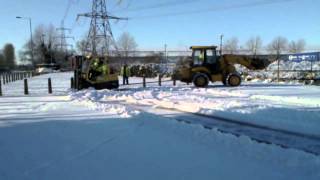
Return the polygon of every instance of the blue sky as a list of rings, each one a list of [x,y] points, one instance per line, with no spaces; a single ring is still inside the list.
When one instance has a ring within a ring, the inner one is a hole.
[[[284,36],[291,40],[295,40],[303,38],[307,41],[310,49],[320,49],[320,13],[319,9],[320,5],[320,0],[276,0],[281,2],[273,3],[263,3],[259,5],[253,5],[253,3],[270,2],[275,2],[275,0],[241,0],[236,1],[232,0],[165,0],[161,1],[157,0],[123,0],[122,6],[117,6],[115,0],[108,0],[108,10],[114,14],[119,16],[132,18],[129,21],[112,23],[114,33],[116,37],[124,31],[128,31],[135,37],[140,49],[146,50],[157,49],[162,49],[164,44],[168,44],[169,49],[186,49],[186,47],[193,45],[206,45],[219,44],[219,35],[224,34],[225,38],[237,37],[243,45],[250,37],[259,35],[263,40],[264,44],[268,44],[275,36]],[[17,16],[25,16],[33,18],[33,28],[40,24],[52,24],[58,27],[65,14],[69,0],[53,0],[49,1],[39,0],[1,0],[0,21],[2,25],[0,29],[0,47],[9,42],[13,43],[16,47],[18,51],[29,37],[28,22],[14,18]],[[91,1],[87,0],[71,0],[70,10],[67,15],[65,21],[65,25],[72,28],[72,35],[78,40],[83,37],[88,30],[90,20],[82,18],[77,22],[75,21],[78,13],[89,12],[91,7]],[[160,8],[152,8],[141,10],[142,7],[151,7],[155,4],[171,2],[177,2],[181,2],[168,6],[164,6]],[[150,18],[150,16],[155,16],[166,14],[176,13],[181,11],[181,15],[175,16],[163,16]],[[133,11],[140,8],[140,11]]]

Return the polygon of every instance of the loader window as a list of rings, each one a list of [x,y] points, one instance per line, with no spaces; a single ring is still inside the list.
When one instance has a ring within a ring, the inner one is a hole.
[[[205,55],[204,51],[202,50],[195,50],[193,56],[194,57],[193,61],[194,65],[202,65],[204,63]]]
[[[210,64],[215,64],[216,62],[216,51],[214,50],[207,50],[206,54],[207,52],[207,63]]]

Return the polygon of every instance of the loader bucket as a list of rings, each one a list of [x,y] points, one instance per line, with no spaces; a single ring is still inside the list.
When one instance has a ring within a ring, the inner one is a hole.
[[[251,65],[257,70],[261,70],[265,69],[272,63],[269,59],[255,58],[254,60],[253,58]]]

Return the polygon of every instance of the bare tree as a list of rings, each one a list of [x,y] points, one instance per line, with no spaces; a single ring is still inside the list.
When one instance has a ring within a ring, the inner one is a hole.
[[[233,54],[237,52],[239,45],[238,47],[239,40],[238,42],[238,38],[234,37],[230,39],[225,42],[224,46],[223,50],[224,48],[225,53],[229,54]]]
[[[117,43],[119,50],[123,52],[124,53],[122,53],[124,57],[128,57],[129,56],[129,52],[131,51],[135,51],[136,50],[138,46],[135,40],[128,32],[124,32],[119,38],[117,41]]]
[[[254,37],[253,37],[248,40],[246,44],[247,49],[249,50],[252,55],[256,56],[259,51],[261,50],[262,46],[262,39],[258,36]]]
[[[83,39],[81,40],[76,43],[76,47],[78,52],[79,53],[84,56],[86,53],[87,49],[86,48],[87,44],[87,40],[85,39]]]
[[[277,58],[279,58],[281,53],[285,51],[287,48],[288,44],[288,40],[284,37],[278,36],[280,37],[277,37],[269,44],[267,48],[270,53],[278,55],[277,56]]]
[[[304,39],[301,39],[297,41],[291,41],[288,46],[288,49],[290,53],[300,53],[304,51],[305,50],[306,42]]]
[[[65,48],[64,50],[59,49],[57,45],[60,43],[57,38],[58,34],[55,27],[51,24],[49,25],[45,25],[41,24],[35,28],[33,34],[34,34],[33,41],[34,53],[34,58],[32,64],[42,63],[46,63],[55,62],[58,60],[59,62],[63,63],[64,59],[64,57],[63,59],[65,53],[60,53],[62,52],[66,52]],[[26,61],[30,61],[31,59],[31,40],[29,40],[25,45],[23,50],[19,53],[20,59]]]
[[[288,44],[288,40],[284,37],[278,36],[280,37],[275,38],[268,46],[268,51],[269,49],[270,53],[275,53],[276,55],[276,59],[278,63],[278,70],[277,75],[278,83],[280,80],[280,57],[281,53],[287,49]]]

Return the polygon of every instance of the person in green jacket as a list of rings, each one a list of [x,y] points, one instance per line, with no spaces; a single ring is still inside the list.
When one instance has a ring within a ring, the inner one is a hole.
[[[203,50],[202,49],[199,56],[199,60],[202,64],[204,61],[205,55]]]
[[[102,79],[104,79],[109,73],[109,68],[107,64],[102,61],[104,60],[96,58],[98,59],[94,59],[94,61],[91,68],[92,72],[92,78],[93,80],[97,80],[97,78]]]
[[[121,74],[123,78],[123,85],[128,85],[129,83],[129,78],[131,74],[130,73],[130,69],[126,63],[121,69]]]

